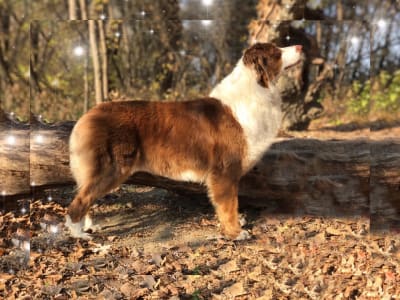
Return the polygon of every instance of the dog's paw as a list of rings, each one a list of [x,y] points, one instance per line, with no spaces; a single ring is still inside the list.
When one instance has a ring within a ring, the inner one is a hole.
[[[90,230],[91,232],[95,232],[100,231],[101,227],[101,226],[97,224],[95,225],[92,220],[90,216],[87,213],[83,219],[83,224],[82,231],[86,231],[85,232]]]
[[[90,216],[88,214],[84,216],[82,221],[83,221],[82,231],[86,231],[90,229],[91,229],[92,225],[93,227],[93,222]]]
[[[244,230],[242,230],[239,234],[234,240],[237,241],[241,241],[251,239],[251,235],[248,231]]]
[[[87,240],[89,240],[92,238],[91,235],[83,231],[85,219],[83,219],[79,222],[75,223],[73,223],[69,215],[67,215],[66,218],[65,226],[69,229],[71,236],[75,238],[79,238]]]
[[[239,214],[239,223],[241,227],[245,226],[247,223],[247,221],[245,217],[247,217],[243,214]]]

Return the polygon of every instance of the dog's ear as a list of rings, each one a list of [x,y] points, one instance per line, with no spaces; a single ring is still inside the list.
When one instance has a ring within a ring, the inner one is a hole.
[[[268,58],[264,56],[258,56],[253,60],[253,64],[257,75],[257,82],[263,87],[268,88],[269,84],[268,67]]]

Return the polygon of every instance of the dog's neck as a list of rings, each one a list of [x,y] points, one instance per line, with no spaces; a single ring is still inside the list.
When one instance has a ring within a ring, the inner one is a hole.
[[[281,118],[281,100],[279,91],[275,84],[271,81],[268,88],[262,87],[257,81],[257,76],[255,71],[244,64],[242,59],[240,59],[233,71],[226,77],[211,91],[210,96],[218,99],[226,105],[230,107],[235,117],[242,127],[246,136],[247,144],[247,157],[244,168],[247,170],[252,167],[261,157],[271,144],[279,129]]]

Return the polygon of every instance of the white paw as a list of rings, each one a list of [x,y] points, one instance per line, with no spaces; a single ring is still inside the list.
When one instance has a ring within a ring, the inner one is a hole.
[[[74,223],[72,221],[69,215],[67,215],[65,224],[66,226],[69,230],[72,236],[76,238],[80,238],[88,240],[92,238],[90,235],[91,234],[86,233],[83,231],[85,220],[85,218],[83,218],[80,222]]]
[[[249,232],[245,230],[242,230],[239,234],[235,239],[237,241],[247,240],[251,238],[251,236]]]
[[[93,222],[90,216],[88,215],[90,214],[86,214],[83,218],[82,221],[83,219],[83,225],[82,230],[85,231],[89,230],[93,226]]]
[[[241,227],[245,226],[247,223],[246,219],[244,214],[240,214],[239,217],[239,223]]]
[[[83,226],[82,230],[85,231],[91,230],[93,232],[99,231],[101,228],[101,226],[99,225],[95,225],[94,226],[93,221],[89,215],[90,214],[88,214],[84,216],[83,221]]]

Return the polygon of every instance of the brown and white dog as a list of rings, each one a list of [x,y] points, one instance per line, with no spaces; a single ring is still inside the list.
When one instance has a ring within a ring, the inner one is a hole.
[[[152,102],[138,101],[102,103],[93,108],[76,123],[70,138],[70,162],[72,173],[78,185],[78,192],[68,209],[66,224],[74,237],[90,238],[86,231],[92,224],[87,212],[95,200],[117,187],[135,172],[143,171],[177,180],[204,183],[208,189],[208,194],[217,214],[223,235],[232,239],[244,239],[249,237],[248,231],[241,230],[238,215],[238,186],[240,178],[258,161],[271,144],[279,128],[281,120],[281,99],[275,84],[278,77],[283,71],[299,62],[301,55],[301,45],[279,48],[269,43],[256,43],[245,50],[243,55],[232,72],[213,89],[209,97],[185,102]]]

